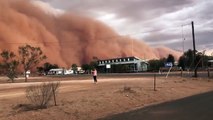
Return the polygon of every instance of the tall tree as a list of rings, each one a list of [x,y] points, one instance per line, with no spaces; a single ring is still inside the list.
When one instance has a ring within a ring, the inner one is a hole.
[[[77,72],[77,64],[72,64],[72,66],[71,67],[75,75]]]
[[[179,65],[181,68],[184,63],[185,67],[190,68],[192,68],[193,66],[193,61],[194,63],[193,56],[193,50],[190,49],[184,53],[179,59]],[[196,51],[196,56],[195,65],[196,65],[195,67],[207,67],[208,65],[208,60],[212,57],[210,56],[205,55],[205,52],[201,53],[203,52],[200,52]]]
[[[28,45],[24,45],[26,46],[20,46],[19,49],[19,53],[21,57],[21,61],[20,61],[23,66],[25,78],[25,82],[27,82],[27,77],[26,72],[31,69],[38,64],[43,60],[46,59],[46,56],[45,56],[40,48],[41,47],[35,47]]]
[[[3,58],[3,62],[0,66],[5,70],[3,70],[9,79],[13,82],[14,82],[14,80],[17,76],[17,68],[19,64],[19,61],[15,59],[16,55],[14,53],[6,50],[4,50],[1,54],[2,60]]]
[[[179,58],[178,62],[178,66],[182,68],[182,70],[185,70],[186,64],[185,63],[186,59],[184,55],[183,55]]]
[[[162,67],[164,67],[164,64],[166,60],[165,58],[161,58],[163,59],[155,60],[150,60],[148,61],[149,65],[149,70],[152,71],[157,71]]]
[[[55,69],[60,67],[56,64],[52,64],[48,62],[47,62],[42,65],[44,66],[38,67],[37,66],[37,71],[41,73],[45,73],[47,75],[50,69]]]
[[[91,61],[90,64],[91,69],[92,69],[96,68],[97,70],[98,66],[98,62],[96,61]]]
[[[197,67],[201,67],[202,65],[203,56],[201,52],[197,52],[196,55],[195,65],[196,69]]]
[[[95,56],[93,56],[93,59],[90,63],[91,69],[95,69],[94,68],[98,69],[98,64],[99,58]]]
[[[84,64],[81,66],[82,68],[85,72],[85,73],[89,74],[92,69],[92,67],[88,64]]]
[[[169,54],[166,61],[169,62],[171,62],[174,67],[174,65],[175,59],[173,55],[171,54]]]
[[[190,68],[190,66],[191,68],[194,62],[193,59],[193,50],[190,49],[184,53],[186,65],[186,67]]]

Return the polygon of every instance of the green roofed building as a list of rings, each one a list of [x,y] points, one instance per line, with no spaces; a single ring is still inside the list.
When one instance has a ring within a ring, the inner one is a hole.
[[[138,72],[142,72],[147,71],[148,66],[148,62],[137,57],[132,56],[134,57],[130,57],[114,58],[110,59],[98,60],[98,71],[102,73],[123,73]]]

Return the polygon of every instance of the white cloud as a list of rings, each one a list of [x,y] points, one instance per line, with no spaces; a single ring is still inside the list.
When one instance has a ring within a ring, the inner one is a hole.
[[[208,49],[205,53],[205,55],[213,56],[213,49],[209,50]]]
[[[46,14],[50,14],[56,16],[63,14],[65,11],[61,9],[57,9],[51,6],[49,3],[37,0],[32,0],[31,2],[36,6],[42,9]]]
[[[123,35],[127,34],[129,32],[126,32],[124,24],[125,25],[128,21],[124,18],[118,18],[116,14],[115,13],[111,13],[102,11],[92,11],[92,13],[95,18],[96,19],[103,22],[104,23],[105,23],[111,27],[120,34]]]

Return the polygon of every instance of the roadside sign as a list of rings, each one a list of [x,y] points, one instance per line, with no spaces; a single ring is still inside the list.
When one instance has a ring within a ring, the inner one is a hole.
[[[172,67],[173,66],[172,62],[166,62],[165,65],[165,67]]]

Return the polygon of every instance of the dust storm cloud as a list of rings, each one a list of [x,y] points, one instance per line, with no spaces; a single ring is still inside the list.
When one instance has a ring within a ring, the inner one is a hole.
[[[74,63],[80,65],[83,63],[87,63],[91,61],[95,57],[102,59],[130,56],[136,56],[142,58],[149,59],[165,57],[169,54],[173,54],[176,58],[179,57],[180,53],[164,47],[160,48],[152,48],[143,42],[132,39],[132,38],[120,36],[114,31],[110,28],[102,23],[96,20],[86,17],[69,13],[65,13],[58,16],[53,15],[45,13],[44,11],[37,6],[26,0],[0,0],[0,52],[5,49],[15,51],[17,51],[18,47],[23,45],[28,44],[41,47],[44,52],[48,58],[46,61],[67,67]]]

